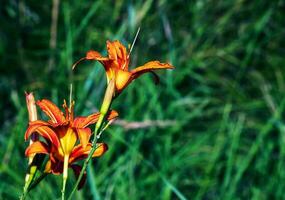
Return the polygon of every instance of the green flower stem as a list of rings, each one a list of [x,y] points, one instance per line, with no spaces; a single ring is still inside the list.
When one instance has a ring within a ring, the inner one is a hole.
[[[49,173],[42,173],[39,177],[32,182],[28,188],[28,189],[27,193],[28,192],[31,190],[41,182]]]
[[[68,176],[68,166],[69,162],[68,164],[69,159],[69,155],[65,155],[64,158],[64,165],[63,174],[63,178],[62,193],[62,200],[65,200],[65,193],[66,183]]]
[[[104,98],[100,111],[100,115],[95,127],[94,136],[92,143],[92,148],[88,155],[87,159],[85,160],[78,178],[68,198],[68,200],[72,200],[71,199],[79,184],[83,176],[85,170],[96,149],[97,137],[98,134],[101,130],[105,120],[106,115],[108,112],[110,108],[112,101],[114,93],[114,80],[110,80],[110,81],[106,90]]]
[[[23,190],[23,192],[20,198],[20,200],[24,200],[26,197],[29,190],[28,189],[34,178],[35,174],[37,170],[37,165],[34,165],[32,161],[30,167],[30,168],[28,173],[26,174],[25,183]]]

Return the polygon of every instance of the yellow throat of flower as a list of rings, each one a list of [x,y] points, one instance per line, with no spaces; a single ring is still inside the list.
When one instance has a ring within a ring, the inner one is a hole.
[[[63,156],[67,155],[69,156],[73,149],[76,143],[77,139],[77,138],[76,134],[72,128],[68,127],[67,129],[60,131],[60,140],[61,148],[59,149],[59,153]]]

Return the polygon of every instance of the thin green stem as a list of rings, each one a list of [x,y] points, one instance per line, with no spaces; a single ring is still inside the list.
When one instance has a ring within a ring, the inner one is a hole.
[[[33,165],[32,161],[30,165],[29,171],[26,175],[24,189],[23,187],[23,192],[20,198],[22,200],[24,200],[26,197],[29,190],[28,189],[32,182],[34,178],[35,174],[37,170],[37,166],[35,165]]]
[[[49,173],[44,173],[42,174],[36,179],[32,182],[28,188],[28,189],[27,193],[28,192],[31,190],[45,178]]]
[[[68,200],[72,200],[71,199],[79,184],[81,180],[89,162],[96,149],[97,137],[98,133],[100,133],[102,127],[104,123],[103,123],[108,112],[110,108],[112,102],[114,91],[114,80],[110,80],[110,81],[106,90],[104,98],[100,111],[100,115],[95,127],[94,136],[92,143],[92,148],[83,164],[81,171],[75,184],[68,198]]]
[[[21,196],[20,195],[20,200],[25,200],[26,197],[28,193],[26,188],[24,188],[24,190]]]
[[[68,176],[68,167],[69,155],[65,155],[64,158],[64,165],[63,174],[63,178],[62,193],[62,200],[65,200],[65,193],[66,183]]]
[[[26,197],[29,192],[30,191],[44,179],[48,174],[49,173],[42,173],[39,177],[34,180],[30,181],[29,184],[28,184],[24,186],[24,190],[20,198],[20,200],[25,200]]]

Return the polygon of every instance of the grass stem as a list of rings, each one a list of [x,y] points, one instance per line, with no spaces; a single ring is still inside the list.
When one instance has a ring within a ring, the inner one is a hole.
[[[81,180],[91,158],[95,151],[97,147],[96,148],[97,139],[97,135],[100,131],[104,123],[105,118],[110,108],[112,101],[114,92],[115,84],[113,78],[109,83],[105,93],[104,99],[101,107],[100,112],[101,113],[95,127],[94,136],[92,143],[92,148],[89,153],[87,158],[84,162],[83,166],[76,182],[68,198],[68,200],[72,200],[71,199]]]

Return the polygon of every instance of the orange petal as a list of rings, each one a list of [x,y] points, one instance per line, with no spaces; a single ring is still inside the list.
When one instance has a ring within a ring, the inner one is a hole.
[[[108,113],[107,120],[109,121],[114,119],[118,117],[118,115],[119,115],[117,111],[113,110],[112,110]]]
[[[49,148],[45,143],[38,141],[37,141],[33,143],[29,146],[28,147],[25,152],[25,154],[28,158],[31,154],[32,155],[36,153],[48,154],[49,152]]]
[[[119,50],[118,53],[117,50],[119,49],[119,45],[120,46],[124,46],[120,44],[121,43],[117,41],[111,42],[112,41],[108,41],[106,42],[107,48],[109,59],[113,60],[117,60],[118,56],[121,56],[122,58],[122,55]],[[122,47],[123,50],[124,47]],[[117,49],[116,47],[117,45]]]
[[[73,127],[78,128],[84,128],[88,126],[97,122],[100,115],[100,113],[95,113],[86,117],[77,117],[75,118],[73,123]],[[118,113],[116,111],[112,110],[109,114],[107,118],[109,120],[116,118],[118,115]]]
[[[129,61],[127,51],[124,45],[122,44],[117,40],[113,42],[107,41],[107,47],[108,55],[110,60],[117,61],[117,66],[121,69],[128,69],[128,65]]]
[[[57,134],[50,128],[46,126],[42,126],[38,127],[35,131],[48,140],[57,148],[61,145],[60,144]]]
[[[97,122],[100,115],[100,113],[95,113],[86,117],[76,117],[73,122],[73,127],[78,128],[84,128],[90,125],[91,124],[93,124]]]
[[[73,149],[73,150],[70,155],[69,159],[69,163],[72,163],[78,160],[86,158],[91,148],[91,143],[88,143],[85,149],[84,147],[83,149],[82,144],[76,145]]]
[[[87,52],[86,55],[86,59],[88,60],[92,60],[105,61],[110,59],[106,57],[104,57],[98,52],[93,50],[92,50],[91,50]]]
[[[89,128],[77,128],[76,130],[79,138],[80,140],[80,142],[84,149],[85,147],[86,149],[86,147],[89,142],[89,141],[91,134],[91,129]]]
[[[83,148],[81,144],[75,146],[70,156],[69,162],[72,163],[85,158],[87,157],[91,149],[91,143],[88,143],[86,147],[87,148]],[[97,143],[97,148],[94,153],[92,157],[98,157],[104,154],[108,149],[107,145],[104,143]]]
[[[66,120],[62,112],[55,104],[50,101],[46,99],[44,99],[40,101],[37,101],[37,104],[43,111],[51,120],[51,121],[55,126],[64,124],[66,121]]]
[[[103,155],[108,149],[108,148],[107,144],[103,143],[97,143],[97,147],[95,151],[92,156],[93,157],[99,157]]]
[[[108,59],[110,58],[104,57],[98,52],[93,50],[91,50],[86,53],[86,57],[84,57],[80,59],[76,62],[73,64],[72,69],[74,69],[81,61],[88,60],[106,61],[110,60]]]
[[[116,90],[119,91],[123,90],[130,82],[131,81],[132,73],[131,73],[128,71],[121,70],[117,70],[115,85],[116,86]]]
[[[45,166],[45,168],[44,172],[47,173],[51,173],[51,164],[52,166],[51,160],[48,160]]]
[[[158,61],[151,61],[147,63],[142,66],[138,67],[133,70],[131,70],[131,72],[134,76],[138,76],[139,75],[153,70],[164,69],[173,69],[175,68],[171,65],[167,63],[161,63]]]
[[[27,140],[30,135],[34,132],[35,132],[36,129],[41,126],[47,126],[51,125],[47,122],[39,120],[35,120],[37,121],[33,121],[29,123],[29,127],[28,127],[26,132],[25,135],[25,140]]]

